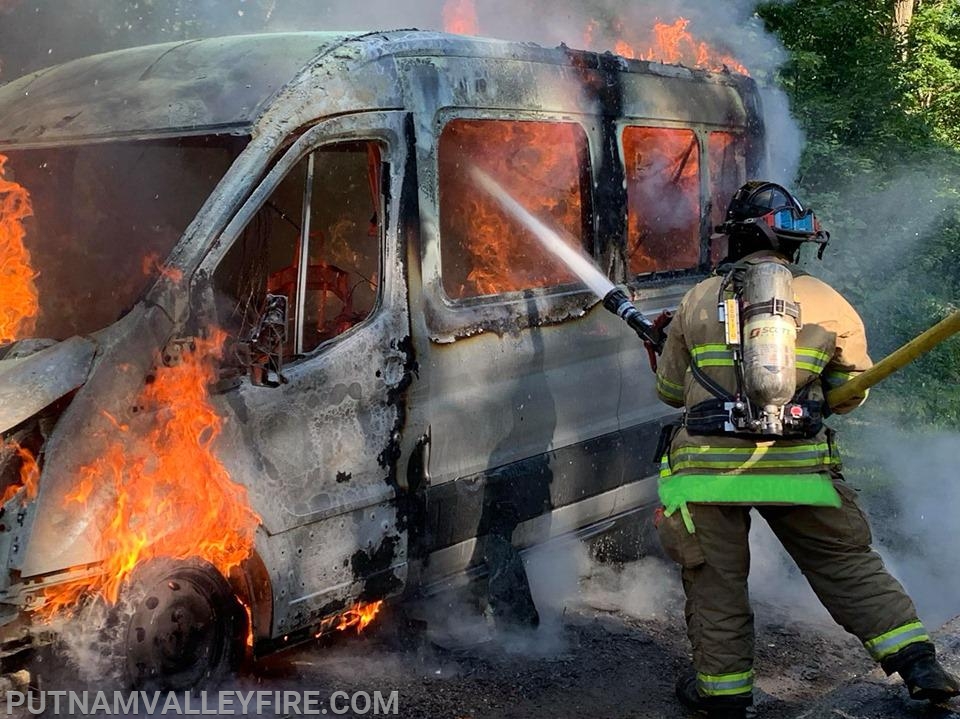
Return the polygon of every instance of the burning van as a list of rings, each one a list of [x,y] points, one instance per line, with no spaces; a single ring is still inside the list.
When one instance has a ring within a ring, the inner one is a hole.
[[[411,31],[365,34],[298,33],[211,39],[132,49],[76,60],[0,87],[0,641],[6,669],[25,650],[50,639],[87,603],[125,608],[109,624],[129,681],[184,689],[221,672],[246,650],[256,657],[332,629],[366,624],[383,601],[485,573],[491,537],[522,550],[561,536],[593,537],[641,518],[656,500],[653,455],[670,410],[658,402],[644,347],[625,324],[473,181],[472,167],[491,175],[517,202],[587,255],[647,313],[671,307],[711,264],[710,232],[735,188],[758,168],[763,136],[755,84],[742,74],[687,69],[604,54]]]

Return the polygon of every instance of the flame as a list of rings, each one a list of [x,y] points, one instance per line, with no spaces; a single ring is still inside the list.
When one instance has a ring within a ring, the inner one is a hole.
[[[352,608],[340,615],[339,622],[336,629],[342,631],[355,626],[358,634],[362,632],[364,628],[370,624],[381,609],[383,601],[379,600],[368,604],[362,604],[358,603]]]
[[[479,35],[479,24],[474,0],[447,0],[442,9],[443,27],[446,32],[463,35]]]
[[[0,506],[4,505],[22,489],[24,490],[22,501],[25,504],[37,496],[39,481],[39,467],[35,456],[27,449],[12,441],[4,441],[0,438],[0,454],[5,450],[15,452],[20,458],[20,467],[18,475],[18,481],[7,486],[0,497]]]
[[[142,261],[142,272],[146,276],[160,275],[176,283],[180,281],[183,277],[183,272],[176,268],[170,267],[161,263],[159,254],[155,252],[149,252],[144,257]]]
[[[624,129],[622,141],[628,189],[627,238],[628,266],[632,274],[688,268],[697,264],[699,256],[700,203],[699,186],[700,167],[696,134],[687,129],[653,128],[631,126]]]
[[[728,70],[750,76],[746,67],[732,56],[714,50],[706,43],[695,39],[687,29],[690,20],[679,16],[672,24],[656,22],[652,31],[652,36],[632,41],[624,38],[628,33],[622,22],[614,23],[613,30],[619,38],[614,45],[614,52],[627,58],[672,64],[680,64],[718,72]],[[585,31],[584,40],[592,41],[597,28],[597,21],[591,21]],[[644,46],[648,47],[646,51],[636,49]]]
[[[245,612],[247,619],[247,633],[245,643],[247,647],[252,648],[254,645],[254,640],[253,619],[252,610],[249,604],[241,599],[241,604]]]
[[[465,169],[471,161],[500,183],[509,194],[528,210],[571,237],[578,238],[583,234],[579,151],[586,145],[579,126],[556,123],[458,120],[447,125],[441,138],[440,162],[442,182],[441,216],[442,236],[447,237],[442,252],[452,255],[444,281],[446,293],[456,299],[575,282],[576,278],[567,267],[541,251],[539,243],[520,225],[502,210],[497,201],[478,189]]]
[[[104,563],[94,577],[46,589],[41,616],[50,617],[76,602],[81,594],[96,593],[115,604],[124,581],[137,566],[153,558],[187,559],[198,558],[209,562],[225,576],[251,554],[259,518],[249,507],[245,488],[233,483],[211,448],[221,429],[221,421],[208,400],[207,386],[216,379],[216,362],[227,334],[215,329],[208,338],[197,338],[178,365],[159,368],[143,389],[136,405],[146,417],[154,413],[144,436],[137,436],[130,426],[111,417],[116,437],[95,462],[81,469],[74,492],[65,499],[69,511],[84,511],[95,489],[98,494],[106,487],[113,491],[114,499],[95,509]]]
[[[8,160],[6,156],[0,154],[0,344],[13,341],[31,335],[35,328],[35,320],[39,307],[38,296],[34,281],[36,275],[31,266],[30,254],[23,242],[25,234],[23,220],[33,215],[32,205],[29,194],[25,188],[5,177],[5,166]]]

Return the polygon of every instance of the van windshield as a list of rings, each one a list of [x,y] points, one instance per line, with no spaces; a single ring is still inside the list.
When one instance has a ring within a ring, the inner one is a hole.
[[[145,141],[132,141],[27,150],[0,151],[0,344],[30,337],[60,340],[90,333],[110,325],[130,310],[165,268],[165,260],[196,213],[247,142],[247,138],[206,136]]]

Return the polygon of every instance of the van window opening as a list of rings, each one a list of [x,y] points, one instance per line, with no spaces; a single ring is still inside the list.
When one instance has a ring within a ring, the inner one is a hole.
[[[247,143],[249,138],[226,136],[203,136],[159,140],[115,142],[71,147],[2,151],[8,158],[5,177],[21,185],[29,192],[33,213],[22,222],[39,303],[33,337],[60,340],[101,330],[127,313],[166,268],[166,261],[171,251],[208,196]]]
[[[578,278],[566,266],[543,249],[540,243],[490,196],[475,185],[469,173],[474,165],[491,176],[521,205],[567,238],[572,244],[589,254],[593,247],[589,154],[586,134],[578,124],[565,122],[457,119],[444,126],[439,142],[440,234],[442,283],[446,295],[455,300],[578,283]]]
[[[693,130],[629,126],[624,129],[622,138],[627,187],[627,265],[631,276],[643,274],[694,269],[700,262],[700,161],[698,140]]]
[[[286,175],[225,256],[214,275],[222,324],[235,336],[247,337],[264,308],[267,294],[286,297],[287,317],[285,356],[296,354],[296,308],[303,307],[302,352],[309,352],[366,319],[375,308],[380,282],[380,194],[381,149],[375,142],[351,142],[322,147],[304,158]]]
[[[741,135],[715,130],[708,135],[708,154],[711,204],[710,209],[710,229],[712,233],[716,226],[724,222],[727,206],[736,191],[746,180],[746,142]],[[725,244],[718,241],[711,244],[710,253],[711,264],[715,265],[727,255],[727,248]]]

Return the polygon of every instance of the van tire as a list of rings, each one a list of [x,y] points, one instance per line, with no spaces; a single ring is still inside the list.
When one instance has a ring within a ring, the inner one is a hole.
[[[148,566],[131,585],[125,604],[128,612],[122,649],[125,683],[135,690],[184,691],[215,686],[238,667],[243,657],[243,642],[247,626],[246,613],[227,581],[213,566],[201,561],[180,562],[160,561]]]

